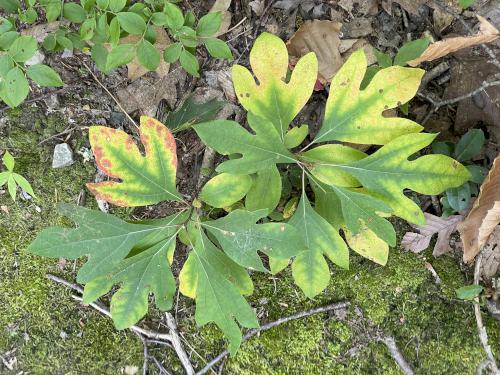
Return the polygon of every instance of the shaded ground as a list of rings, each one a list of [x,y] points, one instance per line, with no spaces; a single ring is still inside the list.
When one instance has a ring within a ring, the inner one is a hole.
[[[87,126],[98,123],[130,130],[125,118],[117,110],[113,102],[78,64],[78,57],[55,63],[71,86],[62,93],[51,95],[17,110],[4,111],[0,126],[0,149],[8,149],[16,157],[17,171],[30,180],[40,200],[20,200],[14,204],[6,194],[0,195],[0,351],[5,361],[13,361],[15,370],[10,371],[0,363],[0,373],[60,374],[130,374],[141,370],[143,361],[143,344],[132,332],[115,330],[111,321],[89,307],[83,306],[71,298],[71,291],[46,279],[45,274],[52,273],[74,281],[78,263],[49,260],[28,254],[24,250],[40,229],[63,222],[56,212],[57,202],[75,202],[84,195],[87,207],[95,207],[94,198],[85,192],[84,184],[94,179],[96,171],[93,161],[85,161]],[[405,357],[420,374],[471,374],[484,356],[476,331],[476,326],[471,305],[456,299],[454,290],[471,282],[471,269],[462,269],[459,252],[435,259],[429,250],[418,256],[396,248],[391,250],[387,267],[381,267],[352,253],[350,271],[330,267],[334,275],[328,289],[314,300],[307,300],[293,282],[289,269],[275,277],[253,273],[256,290],[250,300],[262,322],[271,321],[294,312],[346,299],[353,303],[347,315],[321,314],[288,323],[264,333],[244,344],[238,354],[225,362],[224,374],[284,374],[355,373],[400,374],[399,369],[383,344],[373,340],[368,332],[375,326],[394,337]],[[194,322],[194,304],[180,295],[176,310],[180,332],[187,343],[186,348],[197,370],[226,347],[221,333],[212,325],[199,329]],[[193,183],[203,150],[189,131],[180,135],[181,184],[188,188]],[[401,24],[400,17],[391,18],[381,11],[371,20],[375,28],[386,29],[387,46],[405,39],[405,30],[399,26],[390,27],[389,22]],[[51,168],[53,146],[66,140],[75,152],[75,165],[57,170]],[[183,373],[173,349],[158,347],[149,351],[172,373]],[[178,84],[178,99],[198,85],[203,86],[210,82],[210,73],[225,66],[208,60],[202,81]],[[292,29],[285,27],[288,19],[279,11],[272,11],[259,30],[277,28],[287,35]],[[325,100],[325,93],[317,93],[301,119],[312,123],[321,115],[317,104]],[[486,323],[494,353],[500,354],[500,328],[497,321],[487,318]],[[152,309],[142,324],[153,329],[164,329],[160,313]],[[149,216],[163,214],[169,208],[161,207],[155,211],[113,210],[120,215]],[[123,70],[108,77],[100,76],[107,87],[124,86]],[[235,50],[242,54],[239,63],[246,63],[249,39],[234,44]],[[437,286],[434,278],[423,264],[430,261],[443,282]],[[238,16],[250,15],[248,5],[243,1],[233,9]],[[408,228],[396,222],[399,239]],[[369,37],[380,42],[377,46],[384,45],[379,34],[374,33]],[[352,19],[342,8],[336,8],[340,15]],[[423,26],[414,21],[416,26],[412,32],[423,31]],[[149,372],[158,373],[157,368],[150,361]],[[253,15],[253,26],[262,23]],[[431,16],[424,14],[420,19],[426,20]],[[298,21],[305,16],[298,12]]]

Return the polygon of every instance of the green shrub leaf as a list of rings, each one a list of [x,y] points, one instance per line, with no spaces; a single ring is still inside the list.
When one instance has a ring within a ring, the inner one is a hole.
[[[196,77],[199,77],[199,64],[197,59],[193,54],[188,51],[184,49],[181,52],[179,57],[181,65],[188,73]]]
[[[82,6],[76,3],[64,3],[63,10],[63,16],[68,20],[74,23],[83,23],[86,18],[86,13]]]
[[[165,49],[164,54],[164,60],[168,63],[172,63],[176,62],[179,58],[183,48],[181,43],[178,42],[176,43],[171,44]]]
[[[246,195],[245,204],[246,209],[250,211],[256,211],[262,209],[266,209],[268,214],[276,208],[280,200],[282,189],[282,180],[278,169],[275,164],[268,167],[257,172],[250,188]]]
[[[17,67],[10,69],[4,78],[4,82],[0,86],[0,98],[10,107],[16,107],[24,101],[28,95],[29,91],[29,86],[28,82],[21,69]]]
[[[58,73],[48,66],[43,64],[36,64],[28,67],[26,71],[29,78],[39,85],[43,87],[59,87],[64,85]]]
[[[480,153],[485,141],[485,137],[483,131],[479,129],[471,129],[465,134],[461,138],[455,147],[454,154],[454,158],[459,161],[466,161],[471,159],[475,156]]]
[[[225,42],[219,39],[215,38],[209,38],[204,40],[204,44],[208,51],[211,56],[217,58],[221,58],[231,60],[233,57],[231,50]]]
[[[127,33],[132,34],[140,35],[146,31],[146,24],[143,18],[137,14],[132,12],[121,12],[117,14],[118,21],[122,29],[126,31]]]
[[[196,34],[201,37],[210,37],[217,33],[220,27],[222,19],[222,12],[212,12],[203,16],[199,21],[196,30]]]
[[[18,62],[24,62],[30,59],[36,53],[38,46],[36,39],[31,36],[21,36],[16,39],[12,43],[8,50],[8,54],[12,57],[12,59]]]
[[[148,40],[142,39],[139,43],[137,50],[137,57],[142,66],[151,71],[153,71],[157,69],[160,63],[161,58],[160,53],[157,48],[154,47]]]
[[[405,43],[398,51],[397,55],[395,57],[394,61],[394,65],[404,66],[408,63],[406,62],[416,59],[421,56],[428,46],[431,41],[427,38],[422,38]]]

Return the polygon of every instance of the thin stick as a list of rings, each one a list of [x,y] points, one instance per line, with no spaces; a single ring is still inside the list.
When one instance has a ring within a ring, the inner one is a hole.
[[[95,80],[105,91],[115,102],[119,108],[136,128],[139,129],[139,127],[136,123],[131,117],[125,110],[120,103],[116,98],[104,85],[93,72],[86,63],[82,60],[82,63]]]
[[[185,370],[187,375],[194,375],[195,373],[194,369],[189,359],[189,357],[185,351],[181,342],[181,340],[177,331],[177,328],[175,320],[171,313],[167,312],[165,314],[167,325],[170,330],[171,337],[171,341],[172,345],[180,360]]]
[[[500,374],[500,372],[490,346],[488,342],[488,337],[486,329],[483,324],[479,301],[479,295],[474,300],[473,306],[480,340],[487,357],[493,374]],[[479,285],[480,274],[481,268],[482,254],[482,250],[477,257],[475,266],[474,275],[474,285]]]
[[[405,359],[396,344],[395,339],[391,336],[384,336],[379,339],[379,341],[383,342],[387,347],[391,355],[398,365],[403,373],[406,375],[414,375],[414,371]]]
[[[172,337],[168,334],[161,333],[140,328],[140,327],[134,325],[128,328],[137,333],[141,334],[145,336],[149,339],[157,340],[161,340],[165,341],[172,342]],[[73,290],[83,295],[83,288],[75,284],[73,284],[63,279],[51,274],[47,274],[46,277],[51,280],[57,283],[64,285]],[[111,318],[111,314],[109,310],[103,305],[99,303],[93,302],[88,305],[107,316]],[[74,299],[78,301],[83,302],[82,298],[77,296],[73,296]]]
[[[343,309],[347,308],[351,303],[344,301],[336,303],[321,307],[303,311],[277,320],[273,322],[268,323],[256,329],[252,329],[245,334],[242,339],[242,343],[261,332],[266,331],[274,327],[290,321],[298,319],[319,313],[326,312],[334,310]],[[196,375],[201,375],[206,373],[211,370],[211,368],[219,362],[229,354],[229,350],[225,348],[225,350],[212,360],[206,366],[196,373]]]

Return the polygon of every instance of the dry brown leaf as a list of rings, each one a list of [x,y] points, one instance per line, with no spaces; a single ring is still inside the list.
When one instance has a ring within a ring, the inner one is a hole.
[[[474,46],[480,44],[492,42],[500,37],[499,31],[490,23],[484,18],[480,16],[477,16],[480,22],[480,30],[475,36],[459,37],[449,38],[430,44],[424,52],[419,58],[412,60],[407,63],[411,66],[415,66],[425,61],[431,61],[462,49]]]
[[[344,54],[341,55],[345,62],[350,56],[352,53],[359,49],[363,49],[364,51],[368,66],[373,64],[377,62],[376,56],[374,55],[373,50],[373,46],[365,39],[358,39],[352,46],[349,51],[348,51]]]
[[[494,161],[491,170],[481,186],[480,193],[467,217],[458,227],[463,244],[464,250],[463,258],[465,263],[472,261],[486,242],[488,238],[495,228],[500,222],[500,155],[498,155]]]
[[[58,29],[61,24],[61,21],[55,21],[53,22],[36,25],[32,27],[25,29],[21,31],[21,35],[28,36],[32,36],[38,41],[36,42],[42,43],[47,36],[49,34]]]
[[[495,229],[488,239],[482,251],[481,273],[483,280],[490,280],[500,274],[500,226],[496,225]]]
[[[221,12],[223,13],[221,25],[218,32],[214,35],[217,37],[226,33],[230,27],[232,16],[231,12],[228,11],[232,0],[216,0],[209,12]]]
[[[339,35],[342,24],[334,21],[317,20],[306,21],[297,31],[287,43],[288,50],[291,56],[297,59],[312,51],[317,55],[319,67],[318,70],[318,80],[323,84],[330,82],[334,75],[340,68],[343,62],[339,50],[340,42]]]
[[[437,240],[433,250],[433,256],[437,257],[451,251],[451,248],[449,244],[449,239],[451,235],[457,229],[457,225],[463,220],[463,215],[452,215],[445,219],[428,213],[424,213],[426,220],[426,224],[422,226],[413,226],[420,233],[411,232],[407,232],[402,239],[401,245],[406,250],[418,253],[428,248],[431,240],[434,234],[437,234]]]
[[[137,57],[135,57],[131,62],[127,64],[128,72],[128,80],[134,81],[146,74],[150,70],[148,70],[141,65]],[[156,35],[156,41],[154,45],[160,52],[162,56],[165,49],[171,42],[164,28],[160,27],[155,27]],[[169,71],[170,64],[166,63],[162,57],[160,60],[160,64],[155,71],[158,75],[161,78],[165,77]],[[132,44],[137,43],[140,37],[137,35],[130,35],[120,39],[120,44],[128,43]]]

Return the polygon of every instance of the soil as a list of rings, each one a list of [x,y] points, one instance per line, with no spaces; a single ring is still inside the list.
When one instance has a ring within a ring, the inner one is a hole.
[[[4,191],[0,197],[0,374],[135,374],[141,371],[144,359],[142,341],[130,331],[117,331],[108,318],[74,300],[67,289],[48,280],[47,272],[74,281],[80,263],[42,258],[27,253],[25,249],[42,228],[69,223],[56,212],[59,202],[81,203],[90,208],[98,208],[95,199],[85,188],[85,183],[94,180],[97,172],[94,161],[89,156],[88,127],[97,124],[120,128],[135,136],[136,131],[112,99],[81,64],[83,60],[114,95],[128,86],[126,68],[119,69],[106,76],[97,71],[89,57],[80,53],[64,59],[57,55],[47,55],[46,62],[59,72],[66,84],[63,89],[34,89],[26,103],[16,109],[0,108],[0,150],[9,150],[16,158],[17,171],[31,182],[39,200],[21,198],[14,204]],[[376,341],[367,333],[375,327],[394,337],[402,353],[418,374],[472,374],[484,357],[471,304],[457,299],[454,290],[472,282],[472,270],[461,263],[460,249],[439,258],[432,257],[432,247],[420,254],[408,253],[398,247],[391,249],[387,266],[381,267],[351,252],[350,270],[343,271],[331,266],[332,280],[328,288],[313,300],[307,299],[294,283],[289,268],[276,276],[252,273],[256,291],[249,299],[261,322],[267,322],[295,312],[347,299],[352,306],[344,316],[321,314],[287,323],[245,342],[238,353],[224,361],[223,374],[401,374],[400,370],[384,344]],[[432,7],[422,6],[418,14],[411,14],[394,2],[391,16],[379,5],[375,11],[362,1],[283,1],[267,2],[264,13],[257,16],[248,0],[233,0],[231,7],[234,26],[247,17],[240,26],[227,35],[237,63],[248,66],[248,54],[255,37],[262,31],[274,32],[286,41],[306,19],[333,19],[348,25],[345,38],[364,38],[373,46],[393,55],[402,43],[430,31],[437,37],[453,32],[464,33],[454,22],[442,30],[435,30]],[[196,327],[193,301],[179,294],[174,310],[179,330],[194,367],[198,370],[227,346],[222,334],[214,325]],[[196,196],[198,178],[205,147],[191,129],[175,134],[178,147],[178,188],[187,198]],[[233,64],[210,59],[204,56],[200,80],[188,77],[169,88],[169,99],[158,104],[157,117],[163,118],[166,111],[178,108],[189,94],[200,88],[223,91],[216,75]],[[426,131],[439,128],[444,139],[454,141],[468,129],[455,128],[456,107],[444,107],[426,119]],[[317,91],[295,121],[313,128],[321,123],[327,91]],[[156,206],[134,209],[110,208],[110,212],[128,219],[159,218],[172,213],[176,208],[164,202]],[[152,345],[149,351],[171,374],[184,373],[173,349]],[[66,141],[74,151],[75,164],[62,169],[51,169],[53,146]],[[498,149],[498,140],[492,140],[499,122],[493,123],[479,121],[471,126],[483,128],[490,139],[482,160],[488,166]],[[485,321],[493,351],[500,357],[500,326],[498,321],[485,314]],[[421,122],[432,108],[423,99],[415,98],[411,103],[408,117]],[[150,311],[140,325],[151,329],[166,330],[161,313],[151,304]],[[183,1],[180,5],[200,15],[205,14],[212,2]],[[438,84],[433,80],[426,89],[441,98],[450,81]],[[409,226],[397,220],[398,244]],[[187,250],[179,244],[176,263],[182,264]],[[425,265],[430,262],[441,279],[439,286]],[[160,373],[154,362],[149,361],[148,374]],[[479,48],[471,52],[478,58],[486,59]],[[280,3],[293,5],[287,11],[276,7]],[[443,60],[423,65],[428,71]],[[451,56],[444,59],[455,64],[457,57]],[[144,79],[156,80],[153,72]],[[130,114],[136,119],[141,114],[137,111]],[[475,24],[471,14],[466,21]],[[424,205],[427,198],[419,197]]]

